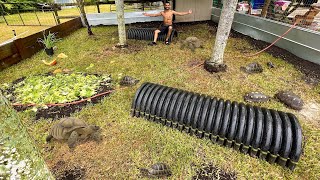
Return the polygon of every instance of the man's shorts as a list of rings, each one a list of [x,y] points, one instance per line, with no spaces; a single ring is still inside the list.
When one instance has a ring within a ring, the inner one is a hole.
[[[162,25],[157,29],[161,31],[160,32],[159,34],[167,34],[169,29],[169,26],[173,26],[171,25]]]

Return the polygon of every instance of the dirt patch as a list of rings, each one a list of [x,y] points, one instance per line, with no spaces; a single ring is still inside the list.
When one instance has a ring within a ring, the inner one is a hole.
[[[54,166],[51,171],[57,180],[81,180],[85,179],[85,172],[86,172],[85,168],[77,166],[68,167],[66,164],[66,162],[62,160],[59,160]]]
[[[206,164],[202,165],[202,168],[201,168],[196,171],[196,175],[191,178],[194,180],[210,180],[214,179],[225,180],[233,180],[237,179],[236,174],[235,172],[227,172],[217,167],[210,163],[211,164]]]
[[[124,53],[126,54],[137,53],[145,48],[145,45],[144,45],[140,43],[128,43],[128,46],[125,48],[118,48],[115,46],[109,47],[105,47],[100,53],[101,56],[108,56],[116,54],[120,54]]]
[[[311,122],[319,127],[320,127],[320,104],[315,102],[308,102],[310,103],[306,103],[303,108],[300,112],[300,114],[302,114],[306,119],[306,120]]]
[[[187,68],[189,68],[193,69],[195,67],[202,65],[204,62],[204,60],[196,59],[194,59],[186,63]]]

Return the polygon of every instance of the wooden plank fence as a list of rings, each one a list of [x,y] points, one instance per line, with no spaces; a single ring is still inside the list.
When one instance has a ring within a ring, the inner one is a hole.
[[[44,48],[42,44],[38,42],[38,38],[43,38],[43,31],[36,33],[26,37],[17,39],[4,45],[0,46],[0,71],[4,69],[25,59],[29,58],[39,51]],[[59,38],[64,37],[68,35],[78,29],[82,27],[81,17],[79,17],[60,24],[47,29],[46,28],[45,32],[47,35],[50,30],[51,33],[56,32]]]

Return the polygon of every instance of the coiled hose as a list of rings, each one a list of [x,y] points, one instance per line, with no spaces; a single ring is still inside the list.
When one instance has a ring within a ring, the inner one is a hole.
[[[202,95],[152,83],[143,83],[136,93],[132,105],[131,115],[137,117],[142,117],[148,120],[158,122],[163,124],[195,135],[200,138],[206,137],[210,139],[213,143],[217,143],[228,147],[232,147],[240,152],[249,154],[254,157],[258,157],[266,160],[271,163],[277,163],[292,170],[294,169],[299,159],[302,152],[302,134],[301,127],[295,115],[274,110],[244,104]]]

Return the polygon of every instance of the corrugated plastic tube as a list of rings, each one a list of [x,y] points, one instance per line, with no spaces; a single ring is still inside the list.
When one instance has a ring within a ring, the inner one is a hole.
[[[150,121],[158,122],[164,125],[183,131],[201,138],[208,138],[214,143],[230,147],[254,157],[258,157],[272,163],[276,163],[284,167],[294,170],[298,162],[302,152],[302,132],[301,127],[295,115],[283,112],[245,104],[216,98],[156,84],[150,83],[143,83],[136,93],[132,105],[131,115],[137,117],[142,117]]]

